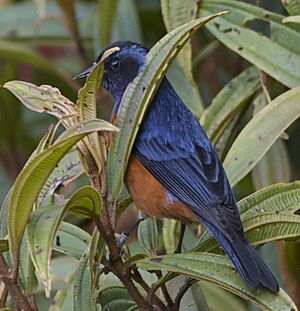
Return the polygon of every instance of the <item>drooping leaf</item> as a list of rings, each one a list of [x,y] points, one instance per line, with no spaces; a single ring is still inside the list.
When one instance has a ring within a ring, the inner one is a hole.
[[[114,286],[106,288],[100,292],[97,298],[97,302],[101,304],[102,308],[102,310],[112,310],[110,311],[116,310],[114,311],[121,310],[127,310],[128,305],[132,306],[134,303],[126,288],[119,286]],[[112,307],[112,302],[114,301],[118,301],[118,309],[114,308],[110,308]],[[126,309],[125,307],[126,304]]]
[[[59,89],[48,85],[37,86],[28,82],[20,81],[14,80],[16,81],[10,81],[5,83],[3,87],[7,89],[11,92],[28,108],[32,110],[40,113],[45,112],[53,115],[59,119],[59,120],[63,119],[62,123],[67,127],[73,126],[77,121],[76,111],[75,108],[75,104],[68,99],[60,93]]]
[[[291,16],[287,17],[282,20],[282,23],[300,23],[300,15],[295,15],[297,16]]]
[[[53,145],[39,154],[28,163],[25,166],[18,176],[12,190],[9,203],[8,218],[8,229],[10,241],[10,247],[13,254],[14,260],[17,260],[19,247],[28,218],[40,191],[45,182],[55,167],[55,166],[68,151],[81,139],[92,132],[97,131],[112,130],[112,125],[107,122],[99,120],[97,121],[93,120],[91,121],[87,121],[73,128],[71,128],[61,135]]]
[[[224,14],[224,12],[193,21],[187,24],[181,26],[169,33],[154,46],[147,55],[146,63],[143,70],[139,74],[127,88],[121,101],[117,126],[120,130],[119,134],[115,135],[113,147],[109,154],[108,163],[109,189],[113,200],[116,200],[119,196],[122,186],[125,169],[136,134],[140,123],[148,105],[163,76],[171,62],[193,33],[208,21],[220,15]]]
[[[155,270],[159,269],[163,271],[170,271],[190,276],[200,280],[205,280],[217,285],[241,297],[250,301],[255,304],[261,309],[267,311],[297,310],[296,306],[282,289],[277,293],[273,293],[266,289],[262,288],[255,290],[250,290],[242,280],[237,272],[233,268],[230,262],[226,257],[218,255],[205,253],[185,253],[183,254],[178,254],[159,256],[142,260],[137,263],[138,267],[144,270]]]
[[[231,186],[233,186],[245,176],[253,168],[284,130],[300,116],[300,107],[299,103],[300,97],[300,87],[297,87],[286,92],[280,95],[253,117],[241,132],[231,147],[224,161],[224,167],[230,182]]]
[[[245,3],[241,1],[224,0],[203,0],[200,6],[200,16],[205,16],[225,9],[230,11],[231,13],[221,17],[215,22],[207,24],[208,30],[220,41],[229,48],[283,84],[289,87],[300,86],[300,68],[298,65],[300,61],[300,49],[297,43],[300,39],[300,26],[290,23],[283,24],[282,20],[284,16],[268,11],[256,6]],[[264,25],[267,29],[265,33],[261,33],[257,28],[257,24]]]
[[[99,217],[102,202],[101,197],[96,190],[89,186],[85,186],[76,191],[68,201],[64,208],[60,207],[52,206],[40,208],[33,212],[30,217],[27,229],[27,235],[32,259],[37,271],[40,275],[45,288],[46,296],[50,295],[51,287],[51,280],[50,263],[52,251],[52,246],[55,236],[56,238],[55,243],[61,245],[62,241],[60,235],[55,235],[65,215],[70,211],[74,212],[77,216],[90,217]]]

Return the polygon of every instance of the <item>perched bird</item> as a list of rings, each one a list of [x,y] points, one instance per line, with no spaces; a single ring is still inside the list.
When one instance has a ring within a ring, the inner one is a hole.
[[[125,184],[137,207],[147,215],[151,217],[166,217],[180,220],[185,223],[202,223],[208,228],[230,258],[243,279],[249,287],[254,289],[260,284],[274,292],[279,290],[278,283],[270,270],[247,240],[244,233],[235,199],[221,163],[215,150],[198,121],[183,103],[167,79],[164,78],[153,99],[140,126],[132,151],[125,177]],[[105,50],[118,46],[120,50],[112,54],[105,59],[103,80],[102,84],[112,95],[114,99],[114,105],[112,113],[112,121],[116,116],[123,93],[128,85],[143,68],[148,50],[138,44],[126,41],[119,41],[108,46]],[[87,76],[94,66],[92,66],[76,77],[82,78]],[[102,51],[97,58],[95,64],[100,60],[104,52]]]

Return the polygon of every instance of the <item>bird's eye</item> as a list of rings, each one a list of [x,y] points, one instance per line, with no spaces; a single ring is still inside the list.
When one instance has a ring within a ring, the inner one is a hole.
[[[119,70],[120,66],[120,62],[119,59],[116,58],[111,61],[110,66],[113,71],[115,71]]]

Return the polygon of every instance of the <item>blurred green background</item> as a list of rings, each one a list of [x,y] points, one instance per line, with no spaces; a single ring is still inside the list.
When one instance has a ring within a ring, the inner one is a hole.
[[[66,0],[48,1],[44,0],[20,1],[0,0],[0,84],[13,79],[28,81],[38,85],[47,84],[58,87],[64,95],[74,101],[82,82],[72,80],[73,76],[89,65],[105,45],[118,40],[131,40],[150,47],[166,33],[159,0],[106,0],[84,1]],[[54,120],[50,116],[29,111],[13,96],[2,88],[0,94],[0,204],[18,173],[48,127]],[[203,29],[194,36],[192,40],[194,62],[193,67],[194,78],[199,87],[204,105],[208,106],[211,100],[224,85],[249,65],[245,60],[218,42],[207,30]],[[279,243],[262,249],[263,253],[273,254],[265,259],[272,267],[281,270],[281,276],[293,298],[299,300],[300,286],[294,279],[300,279],[300,271],[297,264],[300,258],[300,243]],[[274,160],[272,168],[276,181],[281,181],[279,171],[285,171],[284,181],[292,181],[300,178],[300,122],[296,122],[287,131],[288,139],[280,140],[284,150],[285,162]],[[258,189],[263,170],[257,170],[252,179],[250,173],[235,189],[238,199]],[[253,0],[247,2],[287,16],[281,1]],[[99,94],[99,117],[107,119],[111,108],[111,97],[102,89]],[[173,67],[169,75],[175,86],[182,84],[179,68]],[[251,25],[258,31],[265,33],[269,31],[266,24]],[[181,90],[183,99],[188,95]],[[275,91],[271,96],[276,97]]]

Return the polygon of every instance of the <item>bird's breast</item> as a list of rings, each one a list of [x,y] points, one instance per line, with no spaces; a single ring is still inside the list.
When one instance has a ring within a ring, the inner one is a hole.
[[[136,205],[142,212],[151,217],[155,217],[159,218],[164,217],[177,219],[185,223],[189,223],[194,222],[199,223],[199,219],[195,215],[190,207],[183,203],[175,200],[170,200],[170,196],[165,188],[142,164],[142,163],[133,156],[131,156],[127,167],[125,178],[125,182],[127,189]]]

